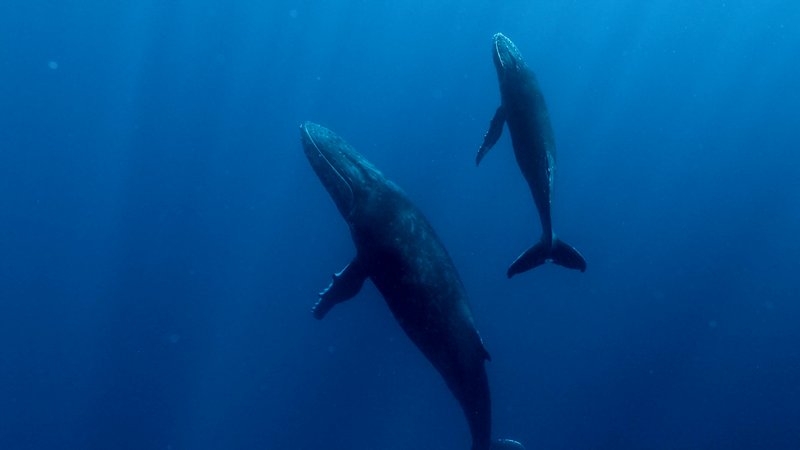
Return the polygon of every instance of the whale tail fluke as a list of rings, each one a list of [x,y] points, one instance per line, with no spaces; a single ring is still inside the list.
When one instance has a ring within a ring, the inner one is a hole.
[[[536,267],[549,260],[559,265],[572,269],[580,270],[583,273],[586,269],[586,261],[582,256],[575,248],[555,237],[549,246],[543,239],[524,252],[512,263],[507,272],[508,278]]]
[[[490,450],[525,450],[524,446],[520,443],[514,440],[508,439],[498,439],[491,444]]]
[[[551,251],[551,258],[554,263],[571,269],[575,269],[585,273],[586,267],[586,262],[582,255],[573,247],[566,243],[556,238],[555,237]]]

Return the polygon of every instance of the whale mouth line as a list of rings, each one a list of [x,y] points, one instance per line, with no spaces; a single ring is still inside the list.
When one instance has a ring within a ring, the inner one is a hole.
[[[499,61],[501,66],[504,70],[506,69],[505,64],[505,62],[501,54],[499,46],[500,42],[500,38],[495,38],[494,43],[495,51],[497,60]]]
[[[339,180],[346,186],[349,192],[351,201],[350,205],[350,210],[347,214],[351,213],[354,207],[354,193],[349,181],[336,167],[319,147],[313,136],[309,131],[307,127],[304,127],[304,132],[314,147],[317,153],[334,173]]]

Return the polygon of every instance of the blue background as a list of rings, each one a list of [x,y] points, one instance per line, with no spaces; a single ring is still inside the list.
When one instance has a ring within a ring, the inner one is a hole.
[[[800,449],[800,293],[796,273],[800,244],[800,185],[798,147],[800,5],[792,1],[382,1],[8,1],[0,3],[0,449],[467,449],[470,439],[462,413],[436,372],[404,336],[372,285],[320,322],[309,313],[317,294],[354,254],[346,226],[302,154],[297,126],[306,119],[331,127],[402,186],[433,223],[462,273],[477,323],[493,359],[487,366],[493,393],[495,435],[520,439],[531,449]],[[512,37],[536,72],[547,101],[559,148],[554,217],[556,232],[583,253],[590,265],[585,275],[550,264],[507,281],[505,267],[539,236],[538,218],[505,134],[477,170],[473,158],[499,101],[489,38],[499,30]]]

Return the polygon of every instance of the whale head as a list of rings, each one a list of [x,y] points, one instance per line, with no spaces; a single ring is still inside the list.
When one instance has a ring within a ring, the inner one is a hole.
[[[507,37],[501,33],[496,33],[493,37],[493,59],[499,80],[503,80],[507,74],[516,72],[524,67],[524,61],[521,54],[515,44]]]
[[[351,217],[359,204],[363,202],[368,197],[373,186],[377,183],[386,183],[382,173],[345,141],[330,130],[320,125],[310,122],[305,122],[300,125],[301,139],[305,154],[316,174],[332,198],[341,214],[346,219]]]

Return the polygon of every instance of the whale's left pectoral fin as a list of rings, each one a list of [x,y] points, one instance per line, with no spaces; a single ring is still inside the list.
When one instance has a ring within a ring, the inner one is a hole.
[[[517,441],[510,439],[498,439],[492,443],[490,449],[491,450],[525,450],[523,445]]]
[[[356,295],[360,290],[368,274],[357,257],[339,272],[333,275],[333,279],[330,285],[319,294],[319,299],[312,309],[312,313],[316,319],[321,319],[337,304],[348,300]]]
[[[484,137],[484,141],[479,150],[476,159],[476,165],[479,165],[483,158],[494,145],[497,141],[502,133],[506,118],[505,108],[501,105],[497,110],[490,124],[490,128],[489,129]]]

